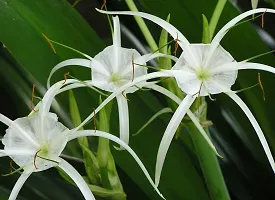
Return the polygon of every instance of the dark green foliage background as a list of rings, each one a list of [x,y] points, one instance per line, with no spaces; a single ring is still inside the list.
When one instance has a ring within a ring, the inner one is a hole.
[[[14,0],[0,0],[0,40],[3,44],[0,54],[0,112],[12,119],[28,115],[32,83],[44,85],[51,69],[54,65],[63,60],[80,56],[64,48],[56,47],[57,54],[54,54],[49,45],[42,36],[42,32],[54,40],[73,47],[93,56],[100,52],[107,45],[111,43],[111,37],[106,16],[95,12],[94,7],[100,7],[101,3],[94,0],[81,0],[74,9],[66,0],[38,0],[34,1]],[[209,102],[209,119],[215,123],[210,129],[213,139],[223,157],[220,162],[224,177],[232,199],[274,199],[275,176],[272,172],[256,135],[251,125],[239,108],[229,99],[224,95],[218,95],[215,102]],[[196,156],[183,140],[174,140],[168,154],[165,164],[160,186],[160,190],[168,200],[202,200],[210,199]],[[138,3],[140,10],[156,15],[164,19],[171,13],[171,23],[184,33],[190,42],[197,43],[201,42],[202,24],[202,13],[210,19],[217,0],[194,0],[190,1],[174,0],[139,0]],[[36,200],[81,199],[82,196],[78,189],[66,182],[60,177],[54,168],[45,172],[37,173],[30,178],[20,193],[20,199]],[[263,101],[260,88],[256,88],[243,92],[241,96],[249,106],[259,122],[267,138],[274,154],[275,148],[275,126],[273,122],[275,110],[274,103],[275,94],[273,89],[275,77],[273,74],[261,73],[267,101]],[[125,152],[112,150],[128,199],[160,199],[153,190],[133,159]],[[268,46],[262,41],[251,24],[247,23],[232,30],[228,33],[222,42],[223,47],[229,51],[236,60],[240,61],[269,50]],[[171,115],[165,115],[156,120],[139,135],[131,138],[130,145],[142,159],[153,177],[157,149],[163,133]],[[130,124],[133,134],[156,112],[167,105],[165,98],[150,92],[140,91],[133,95],[129,95]],[[83,119],[98,105],[98,94],[83,88],[75,92]],[[244,88],[257,83],[257,71],[244,71],[239,73],[238,82],[233,89]],[[0,199],[7,199],[13,185],[19,176],[13,175],[6,177],[0,177]],[[63,74],[69,70],[71,74],[83,80],[91,78],[89,70],[76,67],[71,67],[58,73],[54,77],[54,81],[63,79]],[[219,23],[218,29],[239,13],[228,1]],[[132,17],[121,17],[121,22],[125,25],[143,42],[144,40]],[[126,10],[127,7],[123,1],[112,0],[107,3],[109,10]],[[118,124],[116,105],[112,112],[111,133],[118,135]],[[273,55],[268,55],[255,60],[275,67],[275,59]],[[9,172],[9,158],[1,158],[0,167],[0,173],[4,174]],[[152,23],[147,23],[157,41],[161,29]],[[62,109],[67,110],[68,100],[68,94],[62,94],[58,99],[62,104]],[[79,156],[77,147],[73,142],[65,152],[71,155]],[[274,26],[274,16],[267,15],[266,28]],[[81,173],[85,174],[82,164],[71,162]],[[131,42],[123,38],[123,46],[132,46]],[[1,135],[5,134],[5,126],[0,124]],[[188,132],[183,131],[184,138],[188,139]],[[66,116],[60,118],[66,123]],[[95,144],[94,139],[90,143]]]

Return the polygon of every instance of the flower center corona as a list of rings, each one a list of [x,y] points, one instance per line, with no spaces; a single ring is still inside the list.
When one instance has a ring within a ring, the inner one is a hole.
[[[116,73],[114,73],[110,76],[109,81],[110,82],[116,83],[119,82],[122,78],[122,77]]]
[[[47,156],[49,152],[49,146],[47,145],[43,145],[41,148],[40,152],[39,150],[39,155],[43,157],[47,157]]]
[[[206,68],[200,67],[196,70],[196,73],[198,80],[205,81],[206,81],[211,78],[211,76],[209,72]]]

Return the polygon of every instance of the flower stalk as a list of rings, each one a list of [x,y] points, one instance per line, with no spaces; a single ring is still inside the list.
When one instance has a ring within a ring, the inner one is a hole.
[[[141,17],[136,16],[134,17],[144,36],[149,46],[153,52],[154,52],[158,50],[158,46],[155,41],[150,31],[144,21]],[[138,10],[133,0],[125,0],[128,6],[131,11],[138,11]]]

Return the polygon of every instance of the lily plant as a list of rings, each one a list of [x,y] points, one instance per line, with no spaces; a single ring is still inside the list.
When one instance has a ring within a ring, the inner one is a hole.
[[[28,116],[12,120],[1,114],[0,115],[0,121],[8,126],[6,133],[2,139],[4,149],[0,150],[0,157],[9,156],[20,168],[12,173],[24,170],[14,186],[8,200],[15,200],[24,183],[32,173],[43,171],[53,167],[59,167],[73,180],[80,190],[86,200],[94,200],[95,198],[87,184],[77,170],[73,167],[65,160],[60,157],[61,154],[68,142],[76,138],[84,136],[94,136],[106,138],[117,143],[131,154],[141,168],[151,184],[161,197],[162,197],[142,162],[131,148],[124,142],[111,134],[97,130],[79,130],[80,126],[77,128],[71,130],[58,121],[57,115],[49,111],[53,100],[56,95],[67,90],[71,89],[71,84],[75,84],[79,81],[72,79],[58,82],[48,89],[41,101]]]
[[[118,88],[127,83],[132,82],[136,78],[147,74],[147,68],[143,66],[150,60],[161,56],[168,57],[172,59],[177,59],[167,55],[158,53],[142,55],[135,49],[129,49],[121,47],[121,35],[119,19],[118,17],[113,17],[113,25],[114,29],[113,36],[113,45],[107,47],[93,58],[85,54],[78,51],[80,53],[88,59],[72,59],[66,60],[60,63],[53,68],[48,78],[47,85],[49,88],[51,76],[58,70],[63,67],[73,65],[86,67],[91,69],[91,81],[85,81],[86,84],[90,86],[95,87],[108,92],[115,92]],[[118,95],[116,97],[118,108],[119,113],[120,137],[125,143],[129,144],[129,118],[128,103],[127,94],[132,93],[138,90],[138,89],[144,85],[138,85],[133,87],[129,87]],[[78,86],[83,87],[83,84]]]
[[[273,67],[258,63],[253,63],[246,60],[238,63],[220,44],[221,40],[232,27],[245,18],[257,13],[275,13],[275,10],[271,9],[259,8],[242,13],[227,23],[216,35],[212,40],[210,44],[191,44],[181,32],[172,25],[164,20],[149,14],[141,12],[121,11],[109,11],[97,10],[102,13],[109,14],[130,15],[143,17],[157,24],[167,31],[178,43],[182,50],[182,52],[178,60],[170,70],[163,70],[146,75],[133,82],[127,86],[129,87],[141,81],[159,77],[174,77],[179,87],[186,95],[172,117],[165,131],[159,147],[156,164],[155,181],[156,187],[159,183],[162,169],[166,155],[172,140],[179,125],[186,113],[197,97],[208,96],[210,97],[215,94],[224,93],[230,97],[242,110],[250,121],[256,132],[262,145],[273,171],[275,172],[275,164],[270,149],[263,133],[257,121],[247,106],[231,87],[235,82],[237,78],[238,70],[249,69],[253,69],[267,71],[275,74],[275,70]],[[158,86],[158,88],[153,88],[171,97],[170,95]],[[212,148],[215,150],[209,138],[205,137]],[[126,89],[126,86],[121,89]]]

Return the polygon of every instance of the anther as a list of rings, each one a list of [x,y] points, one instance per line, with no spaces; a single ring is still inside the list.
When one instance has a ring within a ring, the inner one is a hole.
[[[197,102],[197,107],[199,111],[200,105],[200,93],[202,88],[203,82],[202,82],[199,89],[198,94],[198,98],[197,96],[198,101]]]
[[[48,37],[44,34],[42,32],[42,35],[46,40],[49,44],[54,53],[56,54],[56,51],[52,43]]]
[[[67,79],[68,75],[69,77],[69,72],[68,72],[64,74],[64,82],[62,84],[64,85],[66,83]]]
[[[177,52],[178,46],[178,41],[179,41],[178,37],[178,33],[177,32],[177,36],[175,40],[175,49],[173,53],[175,57]]]
[[[41,150],[41,149],[37,151],[34,156],[34,166],[37,170],[38,168],[36,164],[36,159],[38,155],[38,154]]]
[[[130,101],[126,96],[125,91],[123,91],[122,94],[124,98],[128,101]]]
[[[132,54],[132,81],[133,83],[135,73],[134,68],[135,63],[134,62],[134,54]]]
[[[265,10],[265,12],[261,14],[261,27],[264,28],[264,16],[266,12]]]
[[[107,0],[104,0],[102,6],[101,5],[101,10],[106,6]]]
[[[34,104],[33,103],[34,97],[35,85],[33,84],[32,90],[32,94],[30,103],[30,107],[34,112],[38,112],[34,109]]]
[[[263,99],[264,101],[265,99],[265,93],[264,88],[261,81],[260,73],[258,71],[258,83],[262,91]]]
[[[11,160],[10,163],[10,173],[14,172],[13,171],[13,164],[12,166],[13,160]]]

